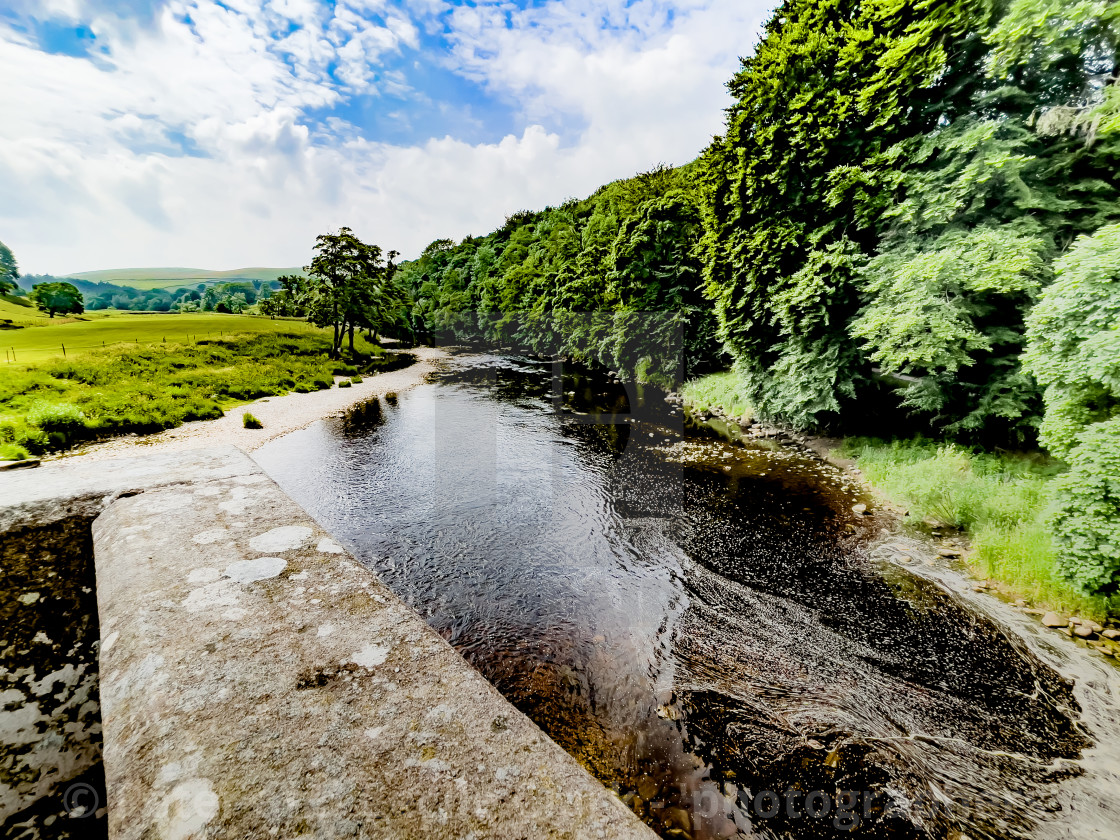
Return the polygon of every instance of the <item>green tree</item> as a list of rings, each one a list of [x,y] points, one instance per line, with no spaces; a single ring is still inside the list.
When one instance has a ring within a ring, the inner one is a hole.
[[[877,240],[876,219],[890,203],[895,182],[873,164],[885,150],[908,138],[921,135],[965,110],[979,84],[977,62],[984,48],[979,36],[988,12],[983,0],[890,0],[868,3],[857,0],[786,0],[768,24],[762,42],[728,86],[736,100],[729,113],[726,135],[713,143],[706,154],[706,280],[720,321],[720,333],[732,354],[750,400],[760,412],[803,427],[835,418],[870,380],[870,367],[847,328],[861,305],[857,279]]]
[[[46,282],[34,286],[29,296],[31,301],[41,310],[48,313],[49,317],[53,318],[55,314],[80,314],[84,311],[82,295],[75,286],[69,282]]]
[[[1033,135],[1016,122],[965,118],[889,150],[882,156],[883,180],[894,178],[898,200],[878,217],[882,236],[879,251],[857,274],[865,303],[849,327],[850,335],[863,340],[862,351],[887,374],[899,374],[914,381],[904,389],[904,404],[933,419],[939,430],[953,435],[1023,440],[1032,436],[1037,410],[1037,386],[1020,368],[1024,317],[1048,278],[1053,243],[1044,221],[1046,208],[1059,204],[1037,177],[1040,163],[1032,153]]]
[[[394,323],[407,315],[407,301],[403,291],[393,280],[395,251],[384,257],[381,247],[364,243],[347,227],[342,227],[337,234],[326,233],[317,237],[311,264],[305,268],[306,276],[291,285],[292,293],[307,310],[309,320],[316,325],[333,328],[332,356],[339,357],[344,339],[348,341],[349,350],[353,354],[355,330],[367,329],[375,333],[389,323]],[[290,278],[281,278],[282,283]]]
[[[4,243],[0,241],[0,294],[10,294],[17,289],[17,281],[20,276],[16,260],[11,250]]]

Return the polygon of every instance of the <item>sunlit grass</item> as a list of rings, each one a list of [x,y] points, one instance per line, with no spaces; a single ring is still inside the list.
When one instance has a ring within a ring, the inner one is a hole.
[[[754,414],[741,389],[741,385],[732,371],[711,374],[687,382],[681,389],[681,394],[685,401],[698,410],[708,410],[714,407],[722,407],[729,416],[749,419]]]
[[[84,314],[81,321],[56,318],[52,324],[40,313],[36,313],[40,325],[21,329],[0,331],[0,347],[7,355],[0,356],[6,360],[14,358],[15,364],[40,364],[50,360],[88,352],[99,352],[115,344],[126,343],[141,347],[159,344],[190,344],[200,340],[217,339],[240,333],[302,333],[324,335],[328,333],[304,322],[219,313],[151,314],[145,315],[102,311]]]
[[[856,459],[868,482],[892,501],[909,509],[912,520],[932,519],[968,533],[973,549],[968,561],[975,575],[1002,583],[1015,594],[1039,605],[1101,619],[1111,611],[1107,599],[1081,595],[1057,572],[1056,557],[1050,532],[1042,520],[1050,498],[1049,480],[1063,471],[1062,464],[1037,454],[979,454],[953,445],[938,445],[922,440],[887,443],[865,439],[848,439],[842,453]]]
[[[290,392],[308,392],[332,387],[335,375],[353,376],[390,358],[379,348],[359,337],[355,346],[360,358],[347,362],[329,359],[330,337],[321,331],[294,334],[274,333],[237,334],[190,343],[117,344],[92,352],[30,364],[8,364],[0,369],[0,444],[2,457],[15,459],[67,448],[81,441],[124,432],[148,433],[174,427],[188,421],[221,417],[224,408],[258,398]]]

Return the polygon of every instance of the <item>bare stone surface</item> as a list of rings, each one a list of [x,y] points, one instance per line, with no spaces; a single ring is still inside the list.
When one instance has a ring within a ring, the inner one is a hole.
[[[374,576],[346,553],[244,455],[227,452],[202,454],[195,470],[182,459],[170,468],[176,475],[149,476],[156,488],[113,501],[94,524],[98,605],[102,624],[101,689],[110,836],[117,838],[377,837],[382,838],[652,838],[652,834],[623,804],[510,704]],[[138,484],[134,464],[118,471]]]
[[[0,473],[0,533],[56,522],[74,516],[95,516],[117,495],[168,484],[188,483],[227,476],[257,474],[255,464],[234,446],[210,449],[156,454],[107,462],[77,459],[50,463],[37,469]]]

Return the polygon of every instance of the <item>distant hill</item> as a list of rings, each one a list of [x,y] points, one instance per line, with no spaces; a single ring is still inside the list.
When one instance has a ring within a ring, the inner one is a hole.
[[[171,289],[201,283],[227,282],[261,280],[273,281],[282,275],[303,273],[300,267],[277,268],[251,267],[222,271],[180,267],[151,267],[147,268],[124,268],[72,273],[65,278],[93,283],[106,283],[146,290],[161,288]]]

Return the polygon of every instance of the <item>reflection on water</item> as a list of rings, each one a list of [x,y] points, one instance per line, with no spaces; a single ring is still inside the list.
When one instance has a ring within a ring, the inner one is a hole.
[[[460,356],[437,380],[401,395],[395,406],[376,404],[273,442],[256,454],[265,469],[380,576],[510,699],[665,837],[1115,837],[1116,806],[1098,800],[1099,786],[1081,784],[1075,803],[1066,780],[1085,773],[1080,757],[1092,747],[1070,684],[992,622],[965,608],[934,585],[872,563],[847,529],[851,499],[824,478],[814,460],[787,452],[735,446],[686,433],[682,416],[659,399],[524,357]]]

